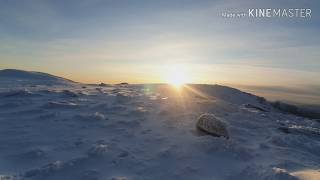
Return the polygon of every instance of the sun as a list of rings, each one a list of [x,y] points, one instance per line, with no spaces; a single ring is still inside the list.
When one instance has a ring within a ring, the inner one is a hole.
[[[188,82],[188,77],[185,68],[181,66],[177,65],[171,65],[167,73],[167,80],[168,84],[169,84],[178,89],[179,89],[185,84]]]
[[[177,88],[179,88],[185,84],[186,82],[186,80],[183,74],[184,73],[182,73],[178,71],[176,72],[174,72],[169,75],[170,77],[168,79],[168,83],[172,85]]]

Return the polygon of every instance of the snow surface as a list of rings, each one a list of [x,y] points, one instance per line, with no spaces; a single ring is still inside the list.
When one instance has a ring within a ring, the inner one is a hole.
[[[162,179],[189,180],[198,179],[205,180],[226,179],[231,180],[262,179],[271,180],[282,179],[286,180],[303,179],[320,179],[320,135],[319,131],[320,125],[317,121],[282,113],[273,108],[259,97],[228,87],[216,85],[189,85],[179,90],[167,85],[86,85],[44,74],[40,77],[28,72],[23,72],[27,78],[22,78],[24,83],[19,83],[22,76],[16,76],[18,71],[5,77],[0,70],[0,180],[24,179],[29,180],[149,180]],[[230,139],[220,138],[204,134],[196,130],[197,118],[204,113],[211,113],[227,122]]]

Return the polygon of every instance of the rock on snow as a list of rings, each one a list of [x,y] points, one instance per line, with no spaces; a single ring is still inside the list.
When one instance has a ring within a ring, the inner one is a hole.
[[[226,123],[212,114],[202,114],[198,119],[198,121],[196,125],[198,129],[199,129],[214,136],[218,136],[218,137],[222,136],[228,138],[229,138],[229,134],[227,130],[227,126]]]

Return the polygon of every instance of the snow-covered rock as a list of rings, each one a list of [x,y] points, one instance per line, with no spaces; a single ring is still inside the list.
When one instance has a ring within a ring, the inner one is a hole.
[[[104,144],[100,143],[102,144],[96,144],[89,149],[88,152],[88,156],[95,157],[97,157],[105,155],[108,151],[108,145]]]
[[[221,136],[228,138],[229,138],[229,134],[227,128],[227,124],[224,122],[219,118],[212,114],[202,114],[198,119],[196,124],[197,128],[203,131],[212,135],[220,137]]]

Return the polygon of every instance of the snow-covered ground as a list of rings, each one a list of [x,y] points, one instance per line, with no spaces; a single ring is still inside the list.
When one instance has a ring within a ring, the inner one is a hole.
[[[76,83],[60,78],[44,74],[9,70],[9,73],[0,71],[0,180],[22,179],[31,180],[187,180],[214,180],[226,179],[231,180],[264,179],[268,180],[279,179],[289,180],[294,179],[320,179],[320,125],[317,121],[282,113],[272,107],[261,98],[232,88],[216,85],[189,85],[181,89],[177,89],[168,85],[87,85]],[[229,139],[207,135],[196,130],[197,118],[204,113],[211,113],[225,121],[229,132]]]

